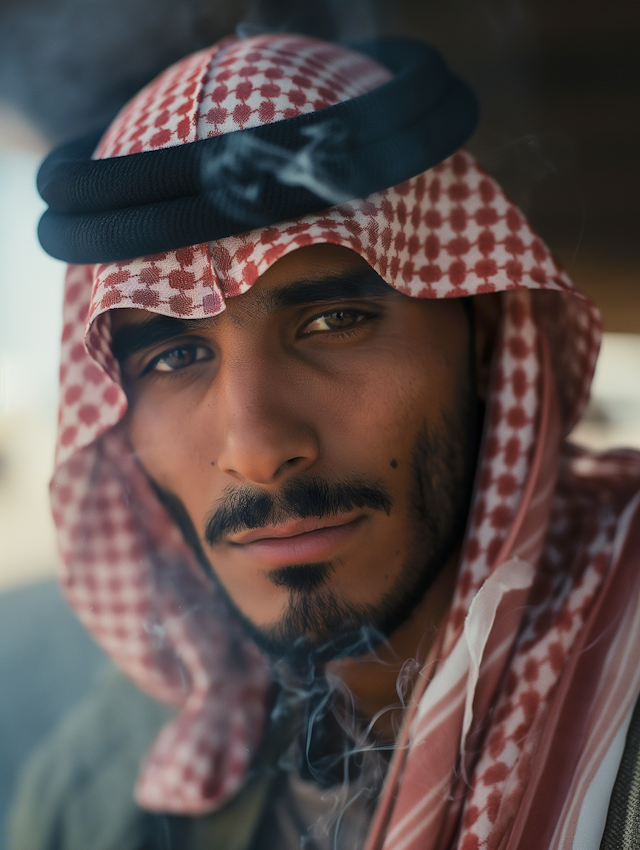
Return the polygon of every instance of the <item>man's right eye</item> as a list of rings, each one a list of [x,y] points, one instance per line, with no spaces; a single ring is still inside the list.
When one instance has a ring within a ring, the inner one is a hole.
[[[211,359],[212,354],[209,348],[203,345],[195,344],[177,346],[160,354],[153,358],[145,368],[142,374],[147,374],[151,372],[174,372],[185,368],[197,362]]]

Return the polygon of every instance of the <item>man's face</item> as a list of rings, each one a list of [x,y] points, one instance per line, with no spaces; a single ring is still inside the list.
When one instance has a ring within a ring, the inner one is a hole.
[[[125,423],[136,454],[181,524],[257,641],[274,654],[333,643],[338,652],[363,626],[389,635],[410,613],[459,544],[466,520],[477,445],[475,422],[476,398],[470,349],[470,323],[459,301],[412,299],[387,286],[358,254],[336,245],[315,245],[292,252],[273,265],[245,295],[227,299],[225,313],[206,320],[180,320],[131,309],[113,311],[114,351],[121,363],[130,405]]]

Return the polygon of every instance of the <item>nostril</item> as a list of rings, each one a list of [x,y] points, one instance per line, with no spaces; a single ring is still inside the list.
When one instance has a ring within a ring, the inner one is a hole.
[[[315,462],[319,451],[319,444],[315,431],[286,415],[286,411],[281,411],[280,418],[276,421],[262,419],[257,421],[253,415],[237,416],[225,426],[216,465],[220,471],[250,483],[268,485],[282,482],[289,475],[298,474]]]
[[[299,456],[290,459],[284,462],[280,467],[280,471],[284,471],[295,467],[299,465],[305,461],[305,458],[303,456]]]

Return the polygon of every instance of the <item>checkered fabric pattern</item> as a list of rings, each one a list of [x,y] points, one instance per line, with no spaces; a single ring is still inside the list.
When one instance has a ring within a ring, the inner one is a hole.
[[[570,522],[577,496],[555,492],[560,440],[585,407],[601,329],[596,308],[578,293],[525,219],[467,152],[459,152],[431,170],[377,194],[295,220],[210,243],[129,261],[69,269],[65,297],[59,440],[51,497],[63,561],[61,580],[67,596],[85,624],[127,673],[153,695],[181,706],[177,719],[160,734],[142,770],[137,789],[138,801],[150,809],[194,814],[218,808],[240,786],[263,733],[268,664],[238,631],[146,480],[119,425],[128,405],[110,346],[110,310],[131,307],[194,319],[221,313],[226,299],[244,292],[278,259],[301,246],[329,242],[358,252],[391,286],[413,298],[455,298],[502,292],[503,319],[494,362],[481,458],[455,598],[444,630],[443,659],[456,657],[471,601],[501,565],[516,554],[535,566],[534,604],[523,627],[521,614],[479,679],[479,693],[494,694],[486,682],[507,679],[494,707],[486,746],[466,767],[469,786],[462,796],[439,794],[437,801],[404,804],[402,783],[384,840],[372,837],[370,847],[425,850],[448,845],[434,823],[452,824],[465,806],[459,846],[469,850],[500,847],[526,786],[525,770],[558,675],[603,580],[617,516],[604,510],[594,521],[589,542],[573,574],[558,570],[578,531]],[[164,147],[287,118],[359,95],[389,78],[388,70],[349,50],[304,37],[280,34],[227,40],[173,66],[132,100],[110,127],[95,155],[105,157]],[[405,776],[426,776],[425,747],[407,746]],[[459,743],[463,716],[453,695],[446,734]],[[435,741],[443,729],[427,714],[415,742]],[[442,781],[455,786],[456,744]]]

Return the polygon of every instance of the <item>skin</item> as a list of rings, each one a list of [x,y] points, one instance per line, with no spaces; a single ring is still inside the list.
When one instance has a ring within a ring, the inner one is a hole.
[[[371,280],[373,272],[360,256],[340,246],[314,245],[290,253],[273,265],[246,294],[228,299],[225,312],[216,317],[163,328],[138,351],[130,343],[158,320],[150,312],[128,309],[113,310],[114,351],[120,360],[130,405],[124,424],[138,458],[156,485],[180,504],[204,557],[239,613],[257,629],[272,630],[284,619],[293,597],[305,596],[302,576],[315,574],[301,570],[294,586],[281,579],[286,564],[327,564],[317,583],[339,603],[372,611],[394,590],[409,563],[422,565],[420,550],[432,546],[416,513],[416,446],[421,440],[431,446],[452,433],[464,443],[469,414],[486,390],[491,345],[497,317],[496,301],[486,301],[475,312],[474,335],[460,301],[412,299],[391,289],[365,285],[345,300],[334,286],[329,300],[305,300],[322,294],[315,283],[355,278]],[[394,700],[398,668],[409,658],[424,660],[451,599],[457,570],[460,539],[453,541],[426,590],[377,652],[332,661],[330,667],[352,688],[362,714],[369,717]],[[357,506],[321,518],[272,515],[265,529],[229,530],[210,543],[205,530],[214,510],[236,493],[280,495],[291,483],[309,480],[370,482],[388,497],[385,507]],[[438,468],[434,492],[461,489],[464,474],[455,458],[476,445],[453,450],[452,470]],[[328,638],[320,626],[303,636],[316,646]],[[381,735],[392,736],[392,716],[380,721]],[[283,303],[279,296],[295,287],[297,303]],[[470,369],[472,344],[475,348],[476,370]]]

